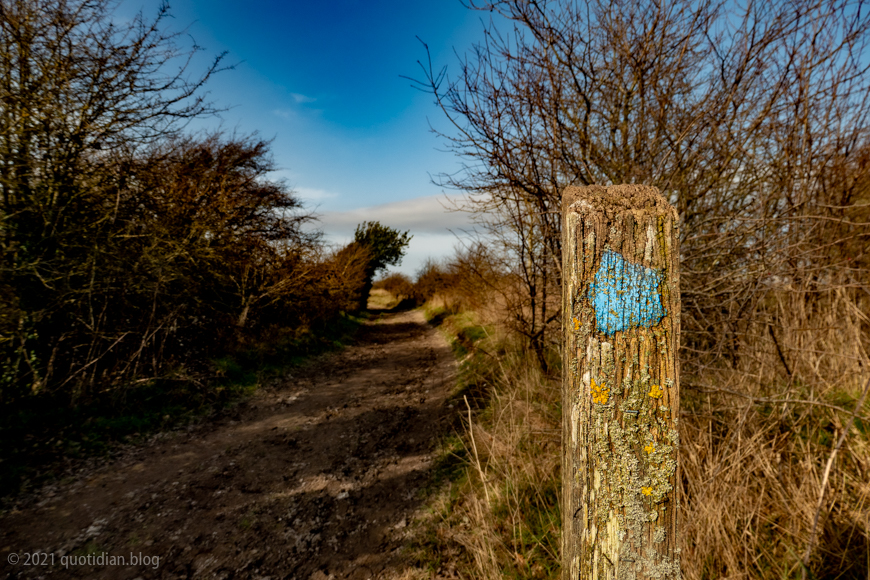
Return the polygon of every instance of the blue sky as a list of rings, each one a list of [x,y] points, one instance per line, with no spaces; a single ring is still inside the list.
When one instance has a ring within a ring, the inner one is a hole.
[[[309,208],[321,215],[320,226],[333,243],[347,242],[359,220],[376,219],[389,226],[411,231],[414,238],[400,270],[411,275],[428,255],[437,258],[449,254],[456,239],[447,229],[467,228],[468,216],[443,210],[437,198],[445,192],[431,183],[430,175],[458,170],[458,159],[442,150],[445,144],[430,132],[430,124],[448,130],[444,116],[433,103],[433,96],[417,91],[403,75],[422,78],[417,61],[425,59],[425,50],[416,36],[428,44],[434,64],[456,70],[457,58],[482,37],[484,13],[468,10],[457,0],[408,0],[268,1],[190,0],[171,4],[172,30],[186,28],[208,58],[228,50],[227,63],[238,63],[235,68],[217,75],[206,87],[217,105],[232,107],[219,118],[196,122],[192,129],[222,127],[243,134],[254,132],[273,140],[272,151],[280,170],[273,176],[285,178]],[[155,15],[158,3],[125,0],[117,16],[128,16],[141,7],[147,16]]]

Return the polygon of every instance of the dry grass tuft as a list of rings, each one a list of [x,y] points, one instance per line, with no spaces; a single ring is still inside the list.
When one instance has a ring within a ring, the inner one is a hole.
[[[787,292],[776,293],[740,339],[738,364],[691,361],[702,371],[683,376],[681,428],[682,570],[686,579],[739,578],[868,578],[870,567],[870,400],[870,360],[867,355],[868,309],[859,296],[841,287],[824,296]],[[464,476],[443,487],[434,501],[427,550],[435,572],[477,578],[555,578],[559,576],[560,394],[558,371],[548,377],[523,343],[491,321],[480,326],[479,316],[456,312],[443,319],[463,359],[461,394],[456,400],[464,431],[452,453],[464,466]],[[475,324],[479,338],[469,345]],[[442,299],[437,314],[451,301]]]
[[[867,317],[855,295],[842,288],[812,301],[796,293],[782,293],[771,305],[770,311],[776,313],[777,328],[762,320],[751,327],[743,340],[743,354],[737,367],[710,368],[699,377],[684,377],[682,434],[684,574],[687,578],[740,577],[767,578],[868,578],[870,560],[870,454],[867,388],[870,384],[867,350]]]

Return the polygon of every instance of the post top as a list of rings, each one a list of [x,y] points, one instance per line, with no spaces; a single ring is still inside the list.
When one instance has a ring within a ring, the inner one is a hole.
[[[608,186],[592,185],[580,187],[576,186],[567,186],[562,194],[562,209],[563,215],[573,208],[580,212],[596,211],[609,215],[630,212],[638,217],[642,215],[664,215],[674,210],[656,187],[644,185],[630,184]]]

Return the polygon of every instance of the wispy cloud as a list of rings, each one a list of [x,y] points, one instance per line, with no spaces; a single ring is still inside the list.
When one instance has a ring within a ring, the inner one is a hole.
[[[285,120],[292,120],[297,117],[297,113],[290,109],[276,109],[271,112],[275,115]]]
[[[470,215],[465,212],[449,211],[449,204],[443,196],[428,196],[352,210],[323,212],[320,218],[320,225],[327,233],[342,237],[352,235],[356,226],[364,221],[378,221],[383,225],[401,230],[409,230],[411,234],[449,234],[448,230],[469,229],[471,226]]]
[[[316,100],[315,98],[307,96],[303,94],[297,93],[291,93],[291,95],[297,104],[302,104],[315,102]]]
[[[299,93],[290,93],[294,103],[290,106],[272,110],[272,114],[288,121],[295,120],[300,118],[300,114],[304,111],[306,115],[314,114],[318,114],[322,111],[319,109],[313,109],[310,107],[301,107],[301,105],[307,105],[316,101],[318,99]]]
[[[294,196],[305,202],[319,202],[328,199],[335,198],[338,194],[321,189],[304,187],[297,187],[293,189]]]

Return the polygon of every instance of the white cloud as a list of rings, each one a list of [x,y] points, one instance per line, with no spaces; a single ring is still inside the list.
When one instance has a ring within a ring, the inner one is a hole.
[[[302,104],[315,102],[316,100],[315,98],[307,96],[302,94],[296,93],[291,93],[291,95],[297,104]]]

